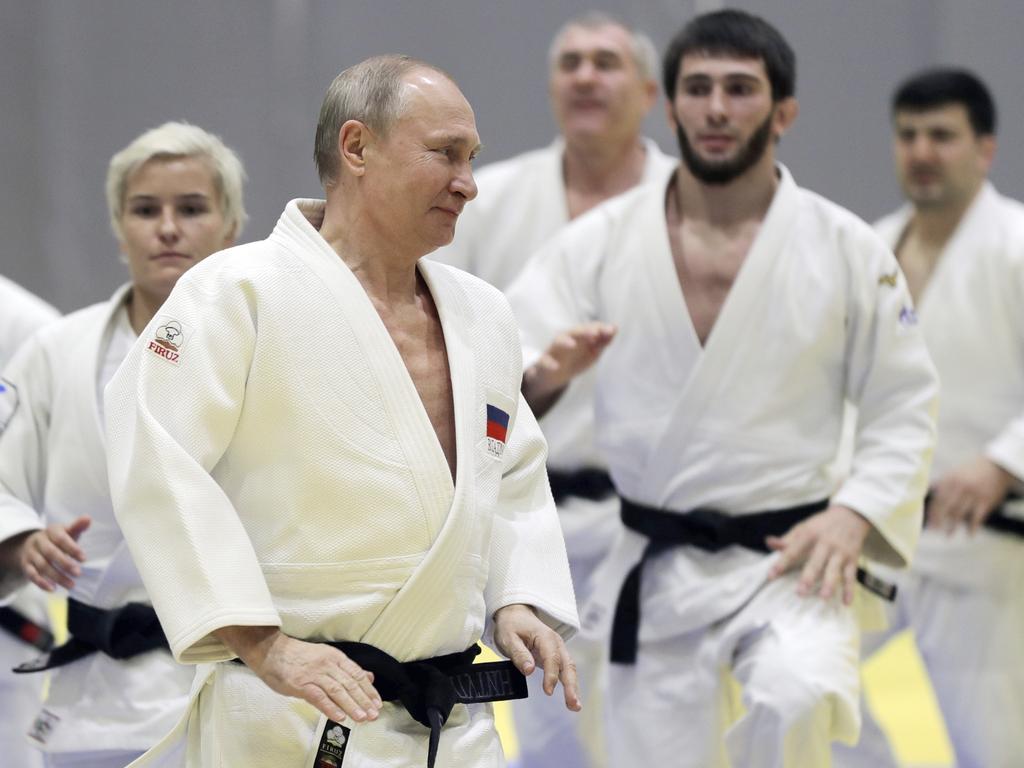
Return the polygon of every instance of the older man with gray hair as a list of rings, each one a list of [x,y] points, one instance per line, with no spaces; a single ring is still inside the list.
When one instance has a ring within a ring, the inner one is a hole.
[[[463,206],[477,195],[470,164],[480,145],[472,110],[448,74],[402,55],[371,58],[341,73],[328,90],[317,131],[316,159],[327,200],[292,200],[269,239],[221,252],[185,276],[107,390],[110,477],[116,511],[176,658],[200,665],[190,708],[181,722],[139,765],[283,767],[357,765],[500,766],[503,760],[490,702],[526,694],[522,676],[542,667],[545,693],[563,683],[565,707],[580,709],[573,663],[563,644],[578,624],[566,557],[545,473],[546,445],[521,395],[521,353],[512,312],[499,292],[461,271],[420,258],[450,241]],[[483,635],[513,661],[471,664]],[[171,322],[181,331],[171,357],[159,334]]]
[[[549,94],[560,136],[550,145],[482,168],[477,175],[479,198],[463,217],[452,245],[432,257],[460,267],[504,290],[513,282],[530,255],[572,220],[609,199],[645,182],[666,179],[677,163],[641,134],[643,121],[657,99],[657,53],[648,36],[605,12],[591,11],[568,20],[553,38],[549,56]],[[578,600],[588,597],[590,574],[607,551],[619,527],[618,502],[593,438],[593,376],[592,372],[573,382],[568,392],[540,422],[550,447],[549,471],[565,539]],[[600,696],[605,665],[604,645],[575,639],[573,649],[588,710],[575,718],[538,695],[513,704],[516,729],[521,732],[519,766],[530,768],[557,764],[561,768],[599,767],[605,764]],[[535,305],[528,310],[542,314],[546,307]]]

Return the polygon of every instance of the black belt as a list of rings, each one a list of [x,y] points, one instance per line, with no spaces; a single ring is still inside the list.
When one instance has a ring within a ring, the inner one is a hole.
[[[734,545],[761,552],[770,552],[764,539],[769,536],[782,536],[798,523],[827,508],[828,499],[787,508],[743,515],[727,515],[713,510],[701,509],[683,514],[640,505],[623,498],[621,513],[623,523],[628,528],[644,535],[649,540],[638,563],[631,569],[621,588],[613,618],[610,659],[614,663],[633,664],[636,660],[640,619],[640,597],[641,575],[644,563],[656,554],[681,545],[690,545],[713,553]],[[894,599],[896,587],[858,568],[857,580],[869,590],[888,600]]]
[[[23,642],[41,651],[48,651],[52,646],[54,637],[50,631],[24,615],[19,611],[10,607],[0,607],[0,627]]]
[[[548,476],[555,503],[560,505],[567,497],[575,497],[598,501],[609,497],[615,494],[615,489],[609,474],[603,470],[592,468],[585,468],[573,471],[565,471],[548,468]]]
[[[68,642],[37,658],[24,663],[12,669],[16,673],[32,673],[63,666],[93,653],[101,652],[115,659],[127,659],[155,649],[168,649],[168,642],[151,605],[133,602],[117,608],[103,609],[91,606],[69,597],[68,604],[68,630],[70,637]]]
[[[474,645],[461,652],[416,661],[400,662],[385,652],[369,644],[344,641],[326,643],[342,652],[363,669],[373,673],[375,687],[383,701],[400,701],[413,719],[430,729],[427,766],[434,767],[441,730],[456,703],[482,703],[526,698],[528,694],[526,679],[509,660],[474,664],[473,660],[480,652],[480,646]],[[329,720],[324,733],[333,726]]]
[[[1021,499],[1020,495],[1015,492],[1009,492],[999,506],[988,515],[983,523],[983,527],[989,528],[995,531],[1013,535],[1024,538],[1024,519],[1009,515],[1005,512],[1004,508],[1007,503]],[[931,500],[930,492],[925,499],[925,524],[927,524],[927,513],[928,505]]]

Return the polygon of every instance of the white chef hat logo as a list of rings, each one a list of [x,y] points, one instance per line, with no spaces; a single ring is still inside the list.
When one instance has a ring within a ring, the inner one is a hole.
[[[157,339],[164,342],[175,350],[179,347],[183,336],[183,330],[180,324],[176,320],[172,320],[164,325],[159,327],[156,332]]]
[[[346,737],[343,730],[340,726],[336,725],[326,732],[326,740],[334,746],[339,748],[344,746],[346,742]]]

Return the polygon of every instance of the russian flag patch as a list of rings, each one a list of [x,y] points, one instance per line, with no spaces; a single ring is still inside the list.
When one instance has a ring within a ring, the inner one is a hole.
[[[500,457],[503,453],[506,443],[509,420],[509,413],[496,406],[488,403],[486,407],[487,413],[486,433],[487,441],[487,449],[493,456]]]

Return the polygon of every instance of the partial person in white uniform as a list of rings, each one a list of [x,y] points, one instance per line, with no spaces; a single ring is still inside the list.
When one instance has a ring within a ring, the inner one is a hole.
[[[501,766],[504,762],[490,702],[525,694],[525,675],[541,667],[547,696],[562,682],[564,706],[580,709],[573,664],[563,642],[579,625],[567,561],[545,472],[546,445],[520,393],[522,355],[513,316],[500,292],[475,277],[420,257],[451,241],[461,209],[477,194],[470,163],[480,147],[473,112],[448,74],[405,56],[380,56],[344,70],[328,89],[317,125],[315,155],[327,200],[292,200],[269,239],[219,253],[182,279],[106,391],[111,485],[117,514],[177,659],[200,666],[189,713],[138,765],[241,766],[248,768],[355,765]],[[513,662],[471,665],[484,635]],[[177,347],[170,356],[160,341],[174,327]]]
[[[1020,499],[1024,457],[1024,205],[1001,195],[987,179],[996,149],[996,107],[988,88],[975,74],[961,69],[942,68],[918,73],[899,86],[892,99],[894,165],[907,204],[875,225],[895,253],[918,305],[921,328],[942,383],[937,442],[921,544],[909,574],[903,575],[888,634],[869,638],[872,649],[902,629],[912,629],[943,715],[958,766],[962,768],[1010,768],[1021,764],[1024,747],[1024,667],[1019,656],[1024,630],[1024,503]],[[897,765],[876,722],[868,719],[860,745],[836,758],[841,766]]]
[[[560,136],[550,146],[481,168],[476,174],[478,197],[462,216],[453,242],[431,257],[461,267],[504,290],[517,275],[529,256],[568,222],[597,205],[641,183],[667,178],[677,163],[641,134],[643,121],[657,99],[657,53],[648,36],[604,12],[590,12],[569,20],[555,36],[549,54],[549,93]],[[592,569],[607,552],[619,526],[618,500],[593,437],[593,372],[581,375],[539,423],[549,444],[548,471],[565,540],[577,601],[586,600]],[[512,710],[518,738],[520,768],[556,765],[562,768],[600,768],[606,764],[601,701],[607,644],[575,637],[571,646],[586,710],[577,716],[540,694],[538,678],[530,678],[531,697],[513,702]],[[519,310],[544,312],[538,303]]]
[[[29,737],[44,753],[46,766],[121,768],[158,741],[178,720],[186,704],[194,670],[174,662],[114,516],[108,487],[102,407],[103,391],[142,329],[155,314],[180,276],[196,263],[233,242],[245,218],[242,200],[243,169],[236,155],[216,137],[193,125],[170,122],[142,134],[111,159],[107,177],[107,199],[112,225],[131,278],[108,301],[79,310],[44,328],[23,345],[4,373],[4,406],[0,423],[0,584],[5,591],[27,579],[47,591],[67,589],[69,642],[24,668],[26,675],[52,668],[48,697],[41,711],[36,704]]]
[[[13,765],[35,768],[42,765],[41,756],[25,739],[25,734],[36,714],[41,700],[42,679],[14,675],[12,668],[30,658],[39,650],[48,648],[51,642],[45,595],[32,585],[27,585],[6,597],[0,610],[0,753]],[[21,343],[39,328],[59,317],[60,313],[54,307],[0,274],[0,375]]]
[[[586,632],[611,638],[611,673],[607,702],[610,764],[676,766],[829,766],[831,740],[855,741],[858,729],[858,625],[875,598],[856,583],[885,592],[860,561],[865,558],[903,566],[916,546],[934,427],[937,381],[913,315],[910,297],[892,255],[866,223],[797,184],[775,160],[775,144],[796,119],[794,53],[776,29],[755,16],[732,10],[698,16],[676,36],[664,57],[663,78],[683,160],[672,179],[629,192],[572,223],[533,258],[508,293],[514,308],[535,302],[544,306],[522,329],[537,361],[524,376],[525,398],[542,411],[572,374],[599,355],[596,406],[597,437],[622,500],[624,531],[595,575],[594,592],[581,613]],[[861,417],[853,473],[839,486],[827,469],[836,455],[845,398],[861,404]],[[738,721],[727,706],[725,669],[741,683],[745,713]]]

